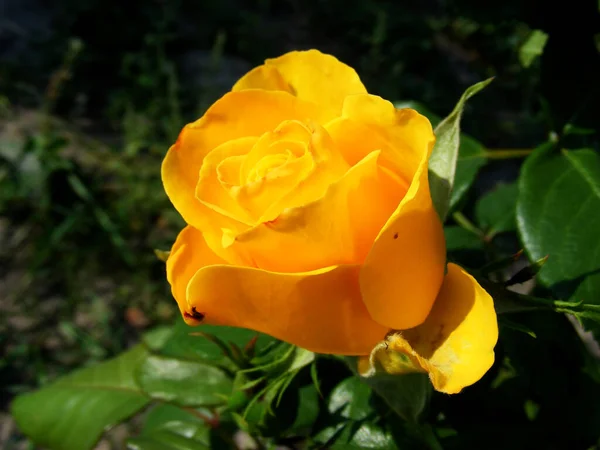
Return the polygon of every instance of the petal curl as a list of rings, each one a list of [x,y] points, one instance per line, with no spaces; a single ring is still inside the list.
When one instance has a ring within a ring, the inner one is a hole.
[[[277,58],[265,60],[265,64],[254,69],[240,79],[231,90],[236,91],[247,89],[281,90],[292,93],[301,99],[318,104],[326,112],[329,119],[339,116],[345,96],[356,94],[361,94],[367,92],[356,71],[333,56],[321,53],[317,50],[310,50],[306,51],[292,51]]]
[[[410,182],[425,155],[429,156],[435,141],[432,126],[428,119],[412,109],[396,109],[393,104],[376,95],[351,95],[345,99],[341,117],[327,124],[327,129],[342,151],[349,164],[353,165],[373,150],[381,150],[383,160],[406,180]]]
[[[377,237],[364,263],[360,278],[361,290],[365,304],[374,320],[393,329],[407,329],[418,325],[424,321],[431,308],[442,283],[446,258],[445,243],[442,225],[432,203],[428,179],[428,159],[435,140],[429,121],[412,110],[396,110],[391,103],[374,96],[353,96],[345,105],[345,113],[350,118],[356,117],[367,122],[373,133],[389,144],[382,153],[383,164],[392,165],[396,169],[418,162],[412,175],[408,191]],[[401,177],[406,180],[407,173]]]
[[[338,181],[330,186],[322,198],[303,206],[286,210],[273,221],[261,224],[238,236],[226,251],[241,258],[244,265],[280,272],[302,272],[339,264],[361,264],[368,253],[375,238],[404,195],[405,187],[394,174],[378,165],[379,152],[373,152],[353,167]],[[234,255],[226,259],[234,262]]]
[[[243,267],[227,266],[210,266],[201,269],[194,275],[187,288],[187,304],[203,314],[205,323],[241,327],[259,331],[315,352],[345,355],[362,355],[369,354],[374,345],[383,338],[388,330],[371,319],[361,300],[358,284],[358,266],[336,266],[305,273],[284,274]]]
[[[189,310],[186,300],[186,291],[188,283],[199,268],[217,264],[222,265],[227,263],[209,249],[201,232],[191,226],[186,226],[179,234],[171,249],[166,265],[167,279],[171,286],[172,294],[176,301],[182,314],[185,315]],[[191,323],[196,323],[192,319]]]
[[[169,150],[162,164],[161,173],[163,184],[170,200],[186,222],[204,231],[209,222],[205,210],[194,194],[201,166],[206,155],[213,149],[227,141],[245,137],[257,137],[268,131],[273,130],[284,120],[297,120],[301,121],[314,120],[321,123],[323,115],[315,105],[300,100],[286,92],[276,91],[244,90],[246,91],[228,93],[212,105],[201,119],[185,126],[175,144]]]
[[[460,392],[463,388],[476,382],[487,372],[494,362],[494,350],[498,337],[497,318],[492,298],[477,282],[472,276],[455,264],[449,264],[442,288],[427,320],[418,327],[400,332],[387,338],[387,348],[382,347],[371,357],[379,362],[388,373],[405,373],[411,370],[409,361],[395,356],[402,355],[408,357],[416,368],[428,372],[434,388],[441,392],[451,394]],[[365,357],[358,366],[365,368]]]

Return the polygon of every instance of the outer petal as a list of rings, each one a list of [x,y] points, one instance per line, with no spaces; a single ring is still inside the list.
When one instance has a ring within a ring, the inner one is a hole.
[[[169,150],[162,164],[162,179],[167,195],[186,222],[202,230],[210,224],[205,209],[195,197],[194,193],[200,170],[205,156],[212,150],[224,142],[244,137],[260,136],[265,132],[276,128],[282,121],[295,119],[300,121],[313,120],[320,122],[323,116],[316,106],[300,100],[285,92],[248,90],[248,91],[228,93],[210,107],[202,118],[184,128],[175,144]]]
[[[224,256],[230,261],[236,261],[242,265],[280,272],[301,272],[341,264],[359,264],[364,261],[377,235],[404,195],[405,187],[394,174],[378,165],[379,152],[373,152],[353,167],[339,180],[328,188],[324,196],[318,200],[303,206],[286,210],[275,220],[261,224],[248,231],[237,236],[226,251],[233,256]]]
[[[473,277],[456,265],[448,264],[448,271],[438,297],[432,310],[426,321],[420,326],[389,337],[387,349],[381,348],[373,357],[379,361],[385,370],[391,373],[405,373],[407,360],[394,356],[399,354],[407,356],[417,368],[427,371],[436,390],[450,394],[459,392],[463,388],[476,382],[487,372],[494,362],[494,350],[498,337],[497,319],[492,298],[477,282]]]
[[[322,53],[316,50],[294,51],[277,58],[266,60],[264,65],[256,68],[240,79],[233,87],[233,91],[254,88],[272,90],[283,90],[294,94],[300,99],[316,103],[327,111],[328,118],[332,119],[340,114],[345,97],[354,94],[362,94],[367,92],[355,70],[330,55]]]
[[[427,168],[428,158],[434,142],[434,136],[428,120],[411,110],[395,110],[392,104],[374,96],[355,96],[345,104],[344,114],[350,117],[357,117],[369,124],[374,133],[390,144],[385,153],[385,163],[397,167],[403,164],[411,164],[418,156],[418,163],[408,191],[377,237],[364,263],[360,277],[361,290],[365,304],[374,320],[393,329],[405,329],[419,325],[425,320],[433,304],[442,282],[446,257],[445,244],[442,225],[432,204],[429,188]]]
[[[199,268],[216,264],[226,264],[223,260],[213,253],[208,247],[201,232],[190,226],[186,226],[179,234],[172,248],[166,264],[167,278],[171,286],[171,290],[181,312],[184,317],[186,312],[190,312],[186,300],[186,291],[189,281]]]
[[[361,300],[358,284],[358,266],[337,266],[306,273],[282,274],[250,268],[230,266],[211,266],[200,269],[193,277],[187,289],[187,304],[203,314],[206,323],[241,327],[263,332],[315,352],[351,355],[368,355],[375,344],[383,338],[388,330],[371,319]]]

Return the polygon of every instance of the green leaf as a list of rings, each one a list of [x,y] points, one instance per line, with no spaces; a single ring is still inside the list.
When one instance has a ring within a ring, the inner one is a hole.
[[[419,418],[429,403],[432,391],[432,387],[427,375],[419,373],[414,373],[402,375],[393,375],[385,373],[376,373],[375,375],[363,379],[399,416],[410,422],[414,423],[418,422]]]
[[[403,375],[394,375],[379,371],[376,366],[374,372],[366,376],[361,376],[360,380],[372,388],[373,391],[382,398],[393,411],[405,420],[414,424],[418,422],[419,418],[429,403],[432,391],[432,387],[427,375],[420,373],[411,373]],[[343,358],[354,374],[358,374],[357,365],[357,359],[352,357]]]
[[[355,420],[362,420],[374,412],[370,405],[372,389],[357,376],[352,376],[339,383],[331,392],[328,403],[328,409],[330,413],[337,413],[345,418]]]
[[[546,144],[539,148],[526,160],[520,173],[517,212],[518,227],[525,249],[531,260],[538,260],[548,254],[549,258],[538,273],[538,280],[552,290],[557,297],[567,300],[578,301],[600,306],[600,241],[598,233],[600,229],[600,155],[591,149],[571,150],[558,150],[551,144]]]
[[[516,230],[516,205],[518,189],[516,182],[508,184],[500,184],[496,188],[485,195],[476,203],[475,214],[479,227],[486,233],[486,237],[489,239],[500,233]]]
[[[132,438],[128,440],[128,448],[132,450],[188,450],[210,448],[210,436],[211,430],[205,421],[190,412],[170,404],[161,404],[152,408],[146,417],[143,428],[139,436]]]
[[[166,422],[159,427],[152,429],[152,431],[144,432],[139,436],[128,440],[127,444],[127,448],[131,450],[193,450],[208,449],[212,448],[210,440],[210,430],[208,426],[202,422],[189,420],[191,421],[172,421]]]
[[[12,414],[22,432],[39,445],[56,450],[80,450],[91,449],[106,428],[127,418],[145,406],[149,400],[136,384],[134,377],[135,370],[149,356],[144,346],[138,346],[113,359],[97,365],[79,370],[58,380],[54,383],[37,391],[19,396],[12,405]]]
[[[461,132],[460,137],[460,144],[453,187],[450,198],[449,209],[455,209],[475,180],[476,176],[479,171],[487,162],[486,149],[479,141]]]
[[[451,194],[453,190],[460,143],[460,121],[466,101],[483,89],[493,80],[491,79],[480,82],[468,88],[463,94],[452,112],[435,127],[436,143],[429,161],[429,179],[432,198],[435,207],[440,217],[444,221],[449,210]]]
[[[454,179],[454,185],[451,193],[449,207],[450,210],[454,209],[464,197],[474,181],[478,172],[487,162],[487,156],[485,147],[478,141],[467,134],[460,132],[460,143],[458,151],[458,157]],[[441,118],[431,112],[424,106],[416,102],[409,101],[394,104],[398,108],[411,108],[426,116],[435,128],[441,122]]]
[[[352,424],[348,424],[330,440],[326,448],[341,450],[360,450],[364,449],[381,450],[394,450],[398,449],[393,437],[388,431],[386,431],[376,424],[366,422],[364,423],[357,423],[354,427]]]
[[[549,36],[541,30],[533,30],[525,41],[521,46],[519,50],[519,59],[523,67],[528,68],[536,58],[542,55],[545,46]]]
[[[210,334],[226,344],[232,343],[243,349],[254,337],[258,336],[255,351],[259,352],[276,339],[269,336],[246,329],[231,327],[207,325],[201,325],[197,327],[190,327],[180,318],[174,328],[173,334],[165,343],[160,352],[161,354],[172,357],[213,363],[227,366],[231,366],[230,361],[218,344],[206,338],[202,333]]]
[[[446,241],[446,245],[448,252],[464,250],[479,250],[483,249],[483,242],[481,238],[474,233],[459,226],[445,226],[444,231]]]
[[[298,394],[298,400],[299,400],[296,417],[294,422],[291,426],[289,430],[297,432],[309,430],[316,421],[320,411],[319,402],[319,394],[314,385],[308,385],[299,389]]]
[[[139,367],[136,375],[140,386],[145,392],[153,398],[186,406],[212,406],[225,403],[225,399],[231,394],[233,383],[224,371],[214,366],[198,362],[153,355],[147,358]]]

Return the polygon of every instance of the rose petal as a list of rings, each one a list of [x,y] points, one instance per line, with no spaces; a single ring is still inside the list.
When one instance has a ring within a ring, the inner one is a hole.
[[[284,274],[243,267],[227,266],[209,266],[201,269],[194,275],[187,288],[187,305],[204,315],[204,323],[241,327],[259,331],[315,352],[349,355],[367,355],[376,343],[385,337],[387,329],[371,320],[361,300],[357,279],[359,268],[355,266],[337,266],[306,273]]]
[[[249,213],[236,202],[230,195],[227,188],[220,182],[218,168],[224,160],[245,155],[249,152],[259,138],[253,137],[245,137],[228,141],[220,145],[206,155],[199,173],[195,193],[196,198],[206,207],[204,221],[209,222],[204,225],[203,230],[213,232],[223,227],[240,232],[247,229],[255,223]]]
[[[404,329],[416,326],[423,322],[429,312],[442,283],[446,254],[442,225],[433,207],[429,190],[427,167],[428,158],[434,143],[434,135],[428,120],[412,110],[396,110],[391,103],[375,96],[357,95],[348,98],[344,106],[344,117],[367,123],[373,136],[388,145],[382,150],[382,164],[391,167],[405,179],[408,174],[401,171],[417,163],[408,191],[377,237],[364,263],[360,278],[361,289],[365,303],[374,320],[393,329]],[[332,131],[332,135],[337,138],[339,133]]]
[[[206,266],[227,263],[216,255],[207,246],[202,233],[191,226],[186,226],[179,234],[173,245],[166,264],[167,279],[171,285],[172,294],[176,301],[182,314],[190,311],[186,301],[186,291],[189,281],[199,268]],[[198,322],[188,318],[186,321],[193,324]]]
[[[200,169],[205,156],[216,147],[228,141],[244,137],[258,137],[267,131],[274,130],[283,120],[314,120],[319,122],[323,119],[322,114],[315,105],[302,101],[285,92],[247,90],[240,92],[228,93],[210,107],[202,118],[184,128],[175,144],[169,150],[163,162],[161,174],[166,193],[175,207],[183,217],[186,222],[203,230],[210,221],[200,203],[194,195]]]
[[[363,262],[376,236],[398,204],[404,193],[403,186],[393,174],[378,165],[379,152],[373,152],[353,167],[337,182],[330,186],[323,197],[302,207],[287,209],[274,221],[265,223],[239,235],[227,250],[241,258],[244,264],[278,272],[301,272],[339,264],[354,264]],[[235,260],[232,255],[228,260]]]
[[[460,392],[462,388],[471,385],[477,381],[487,372],[494,362],[494,350],[498,337],[497,319],[492,298],[477,282],[474,278],[457,265],[449,264],[448,271],[437,299],[426,321],[418,327],[387,337],[387,349],[381,347],[374,358],[380,362],[385,370],[390,373],[405,373],[412,370],[403,365],[403,359],[394,358],[395,354],[406,355],[416,367],[428,372],[433,385],[438,391],[450,394]],[[365,358],[358,367],[365,367]]]
[[[266,60],[264,65],[254,69],[239,80],[233,87],[233,91],[254,88],[270,90],[283,90],[292,93],[301,99],[318,104],[327,114],[329,119],[339,116],[345,96],[356,94],[361,94],[367,92],[355,70],[330,55],[324,54],[316,50],[294,51],[277,58]]]

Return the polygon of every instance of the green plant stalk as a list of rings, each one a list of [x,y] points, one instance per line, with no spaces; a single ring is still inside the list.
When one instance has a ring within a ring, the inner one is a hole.
[[[579,319],[584,318],[600,323],[600,305],[591,304],[580,301],[573,302],[569,301],[549,299],[517,293],[503,288],[502,285],[492,282],[486,279],[478,279],[479,283],[493,296],[497,314],[501,314],[540,310],[552,311],[562,313],[570,314]]]

